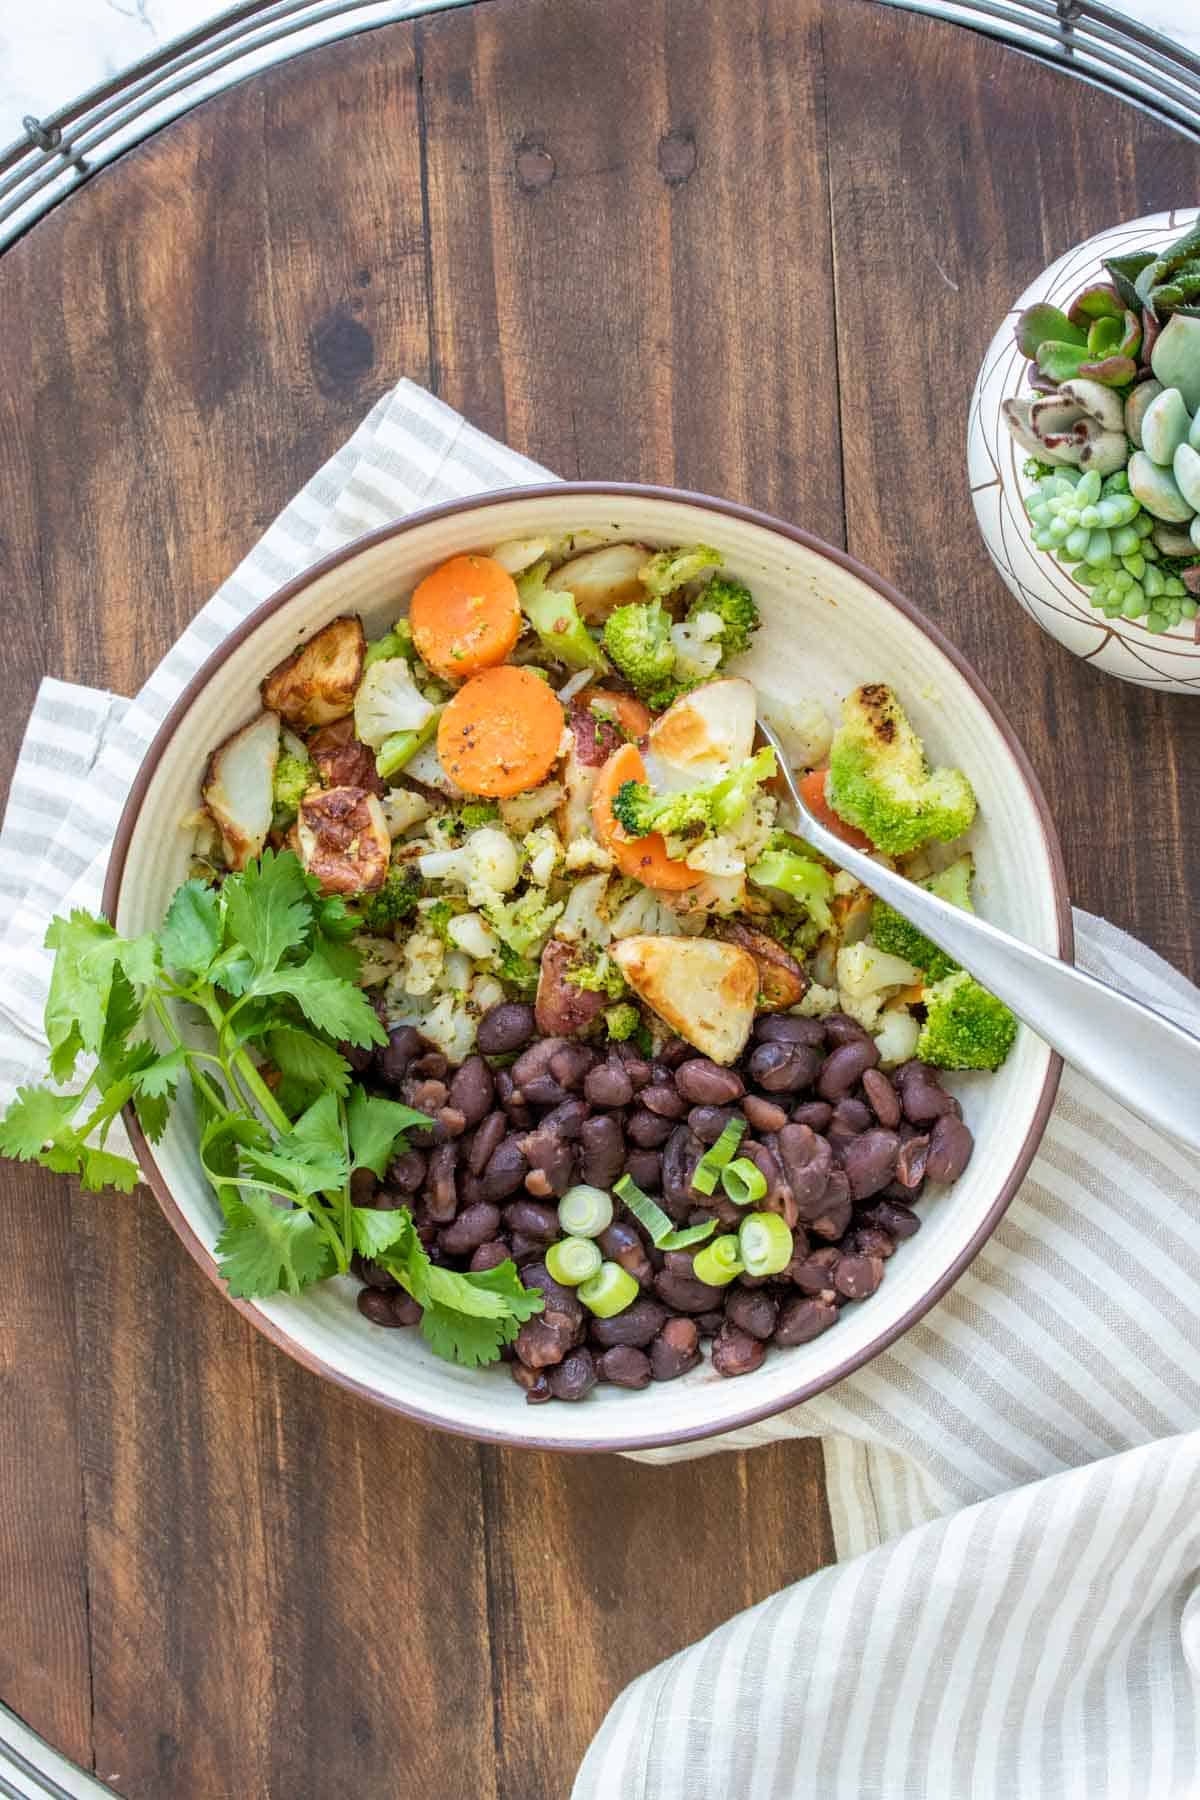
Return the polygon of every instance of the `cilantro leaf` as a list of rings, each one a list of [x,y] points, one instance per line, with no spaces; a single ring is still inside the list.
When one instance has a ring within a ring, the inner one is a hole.
[[[355,1087],[346,1106],[352,1168],[367,1167],[382,1179],[402,1133],[411,1128],[432,1125],[433,1121],[420,1112],[399,1103],[369,1095],[362,1087]]]
[[[164,964],[199,977],[207,972],[221,946],[222,932],[220,900],[215,890],[199,877],[184,883],[175,891],[159,934],[159,941]]]
[[[220,1270],[232,1296],[244,1298],[266,1297],[282,1291],[292,1294],[332,1273],[333,1259],[329,1243],[311,1214],[275,1205],[267,1196],[252,1192],[230,1200],[226,1207],[226,1224],[215,1246]]]
[[[119,937],[108,921],[76,908],[68,918],[54,917],[46,933],[45,946],[56,951],[44,1019],[51,1055],[51,1073],[60,1083],[70,1079],[80,1050],[99,1054],[104,1041],[116,970],[120,968],[132,988],[146,987],[157,975],[157,948],[151,935],[132,940]],[[122,995],[122,1014],[128,1012],[128,998]]]
[[[129,1159],[106,1151],[84,1146],[82,1152],[81,1187],[84,1192],[99,1192],[110,1187],[124,1193],[132,1193],[142,1176],[137,1164]]]
[[[424,1294],[418,1296],[424,1307],[420,1329],[436,1354],[470,1367],[497,1361],[502,1345],[514,1340],[524,1320],[541,1311],[545,1301],[539,1290],[524,1290],[514,1263],[510,1260],[493,1270],[462,1274],[432,1265],[425,1271]]]
[[[74,1094],[56,1094],[46,1086],[18,1088],[15,1096],[0,1121],[0,1154],[26,1161],[40,1157],[45,1147],[70,1131],[70,1122],[79,1103],[79,1096]]]
[[[416,1237],[411,1216],[407,1208],[380,1210],[353,1206],[351,1213],[352,1248],[370,1261],[377,1261],[390,1251],[389,1266],[406,1262],[411,1257],[414,1245],[423,1258],[425,1252]]]
[[[128,1073],[133,1085],[133,1102],[138,1119],[148,1138],[156,1143],[165,1131],[171,1102],[174,1098],[179,1080],[187,1066],[186,1052],[179,1047],[160,1055],[153,1044],[135,1046],[135,1050],[149,1051],[149,1059],[140,1061]]]
[[[508,1300],[503,1293],[472,1283],[468,1275],[431,1264],[426,1274],[426,1289],[431,1302],[470,1316],[496,1319],[504,1316],[510,1312]]]
[[[319,891],[319,885],[313,877],[309,877],[311,893],[314,889],[314,909],[316,928],[324,938],[342,942],[348,941],[359,928],[360,921],[348,908],[344,897],[340,895],[322,896]]]
[[[223,890],[227,925],[234,939],[242,945],[260,972],[268,973],[276,968],[286,952],[304,942],[312,925],[312,899],[305,875],[295,854],[287,850],[278,855],[266,848],[257,862],[252,861],[238,874],[226,880]]]
[[[455,1361],[468,1368],[488,1365],[499,1359],[502,1345],[513,1340],[520,1327],[515,1319],[489,1319],[466,1316],[439,1305],[426,1305],[421,1316],[420,1329],[434,1353],[446,1360]]]
[[[516,1264],[510,1259],[488,1270],[467,1272],[461,1278],[479,1289],[490,1290],[504,1296],[511,1315],[522,1322],[541,1312],[544,1306],[544,1297],[539,1289],[523,1287]]]
[[[276,1025],[265,1034],[265,1051],[283,1076],[287,1094],[303,1095],[305,1103],[321,1092],[326,1091],[344,1099],[349,1087],[351,1070],[348,1062],[337,1049],[307,1031],[291,1025]],[[278,1096],[286,1110],[295,1110],[288,1107],[282,1086]]]
[[[326,1092],[295,1121],[290,1132],[277,1136],[270,1151],[252,1147],[245,1149],[244,1159],[253,1169],[265,1175],[277,1177],[299,1194],[314,1195],[324,1190],[344,1188],[349,1175],[337,1098]]]
[[[362,968],[362,955],[353,945],[318,931],[314,936],[314,950],[321,958],[331,973],[344,981],[356,984]]]
[[[152,1096],[174,1095],[178,1082],[186,1067],[186,1053],[180,1046],[168,1052],[155,1056],[154,1060],[137,1069],[134,1075],[135,1091]]]
[[[334,973],[320,954],[313,954],[306,962],[294,967],[285,967],[257,980],[254,987],[258,993],[287,995],[294,1000],[310,1023],[337,1040],[344,1040],[355,1046],[363,1047],[387,1042],[386,1033],[365,994],[350,982]]]

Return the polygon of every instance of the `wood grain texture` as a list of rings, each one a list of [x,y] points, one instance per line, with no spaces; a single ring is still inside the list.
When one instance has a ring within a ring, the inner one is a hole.
[[[0,676],[0,775],[6,776],[41,671],[131,690],[289,496],[400,374],[429,382],[476,422],[563,473],[683,482],[764,505],[842,543],[910,590],[976,661],[1023,735],[1058,813],[1075,894],[1193,967],[1197,713],[1088,671],[1037,631],[992,575],[972,522],[962,461],[966,400],[995,318],[1035,271],[1075,237],[1195,191],[1200,153],[1161,126],[988,41],[858,0],[606,0],[491,0],[486,6],[368,33],[303,57],[209,102],[95,178],[0,261]],[[0,1696],[131,1800],[548,1799],[565,1793],[586,1742],[622,1684],[730,1615],[830,1559],[817,1447],[800,1443],[662,1468],[481,1449],[382,1416],[289,1363],[219,1301],[149,1204],[85,1198],[37,1172],[6,1170],[0,1225],[18,1251],[0,1269]]]

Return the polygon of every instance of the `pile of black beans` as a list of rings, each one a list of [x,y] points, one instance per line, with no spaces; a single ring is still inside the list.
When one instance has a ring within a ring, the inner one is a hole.
[[[526,1285],[543,1291],[546,1305],[508,1348],[511,1372],[530,1402],[582,1399],[600,1380],[631,1389],[683,1375],[701,1361],[701,1341],[712,1340],[711,1364],[723,1377],[747,1374],[761,1366],[770,1344],[793,1347],[834,1326],[841,1308],[873,1295],[899,1242],[919,1230],[915,1205],[926,1183],[947,1184],[963,1173],[974,1147],[959,1106],[929,1066],[915,1060],[885,1074],[876,1044],[856,1021],[840,1013],[820,1020],[764,1013],[736,1067],[720,1067],[677,1038],[651,1058],[626,1043],[599,1049],[568,1039],[537,1036],[532,1007],[505,1001],[480,1021],[477,1053],[455,1069],[410,1026],[392,1029],[387,1047],[359,1059],[359,1079],[424,1111],[436,1122],[394,1159],[382,1184],[366,1170],[355,1175],[355,1201],[381,1208],[408,1206],[430,1258],[453,1268],[481,1270],[513,1257]],[[716,1217],[719,1229],[736,1230],[743,1213],[720,1193],[707,1198],[690,1187],[699,1158],[736,1116],[748,1124],[737,1154],[755,1161],[768,1186],[756,1209],[780,1213],[793,1232],[794,1256],[782,1274],[714,1287],[695,1278],[692,1251],[660,1252],[619,1202],[599,1248],[637,1280],[642,1293],[626,1310],[604,1320],[590,1315],[575,1292],[550,1278],[543,1257],[560,1233],[555,1203],[576,1182],[609,1190],[626,1173],[681,1226]],[[358,1259],[360,1312],[380,1326],[412,1325],[421,1311],[384,1271]]]

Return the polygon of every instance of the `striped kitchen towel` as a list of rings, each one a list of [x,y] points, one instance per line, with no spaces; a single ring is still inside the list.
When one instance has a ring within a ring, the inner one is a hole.
[[[1200,1671],[1200,1616],[1190,1594],[1200,1565],[1200,1379],[1196,1351],[1200,1313],[1200,1162],[1115,1107],[1079,1076],[1068,1072],[1039,1156],[1001,1226],[950,1294],[868,1367],[804,1406],[718,1440],[639,1454],[656,1462],[806,1435],[822,1437],[839,1564],[742,1616],[636,1682],[617,1702],[579,1773],[574,1800],[734,1800],[785,1795],[882,1800],[1059,1800],[1069,1795],[1165,1800],[1200,1793],[1195,1680]],[[132,701],[50,680],[40,688],[0,832],[0,884],[9,923],[0,941],[0,1101],[43,1068],[42,1017],[50,962],[40,943],[51,913],[98,905],[111,837],[133,775],[167,709],[210,651],[256,604],[319,557],[367,530],[440,500],[549,478],[548,472],[481,434],[422,390],[402,381],[285,510]],[[1079,964],[1200,1030],[1200,994],[1159,958],[1099,919],[1075,914]]]

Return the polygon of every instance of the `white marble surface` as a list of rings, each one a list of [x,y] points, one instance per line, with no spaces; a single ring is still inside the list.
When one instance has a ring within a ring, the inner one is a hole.
[[[150,53],[154,47],[167,42],[219,13],[207,0],[0,0],[0,146],[21,135],[21,118],[29,112],[42,117]],[[1200,5],[1197,0],[1108,0],[1114,8],[1200,51]],[[422,0],[418,0],[411,10],[423,10]]]

